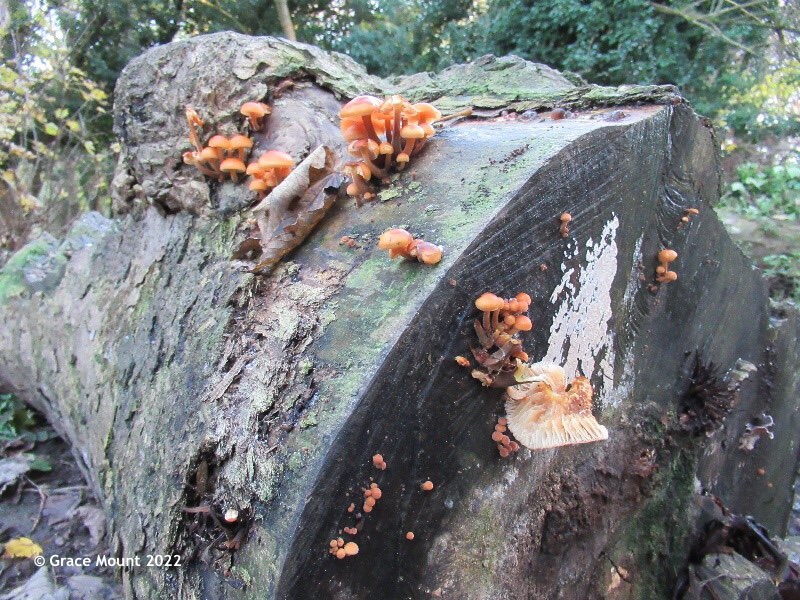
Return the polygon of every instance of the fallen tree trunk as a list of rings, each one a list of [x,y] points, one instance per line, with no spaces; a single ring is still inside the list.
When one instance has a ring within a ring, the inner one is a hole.
[[[157,48],[129,64],[118,85],[114,120],[124,148],[115,182],[116,220],[86,214],[63,241],[44,236],[14,256],[0,274],[0,381],[44,413],[67,439],[104,505],[120,557],[178,553],[181,567],[126,569],[123,577],[130,597],[235,598],[389,597],[520,598],[660,597],[669,593],[688,556],[694,523],[686,514],[699,484],[738,512],[751,514],[778,532],[786,525],[797,458],[798,326],[796,312],[770,309],[765,285],[727,236],[711,208],[720,193],[714,134],[671,87],[602,88],[577,84],[540,65],[490,57],[434,75],[418,75],[389,82],[371,78],[347,58],[275,39],[216,34]],[[341,199],[307,241],[267,277],[255,277],[230,256],[244,236],[251,197],[242,185],[208,183],[179,159],[187,144],[183,108],[189,104],[219,132],[233,133],[243,101],[269,98],[274,110],[257,150],[284,149],[298,159],[323,143],[344,153],[336,118],[342,97],[395,92],[434,102],[448,112],[473,105],[477,118],[452,124],[432,139],[413,165],[361,210]],[[452,358],[470,353],[475,297],[489,289],[508,297],[524,290],[533,297],[527,352],[592,378],[596,412],[611,433],[608,442],[499,457],[489,435],[502,410],[501,391],[483,388]],[[389,260],[374,244],[382,231],[400,225],[445,247],[444,260],[434,268]],[[347,508],[374,479],[384,496],[358,527],[359,555],[339,562],[328,554],[328,541],[356,522]],[[758,369],[738,387],[735,409],[722,419],[710,410],[724,374],[745,360]],[[762,438],[751,452],[738,447],[748,424],[764,412],[774,419],[774,439]],[[656,255],[664,246],[678,251],[678,281],[654,286]],[[203,518],[204,505],[240,515],[231,526]],[[577,115],[558,121],[535,114],[559,104]],[[715,385],[693,389],[696,362]],[[567,210],[573,217],[568,238],[559,234],[558,217]],[[376,471],[370,458],[380,451],[389,469]],[[689,224],[679,227],[686,208],[700,209]],[[430,495],[418,489],[426,478],[436,483]],[[358,242],[355,248],[338,243],[345,234]]]

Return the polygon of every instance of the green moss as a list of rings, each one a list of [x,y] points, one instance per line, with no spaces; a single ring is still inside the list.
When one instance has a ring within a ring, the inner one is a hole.
[[[0,272],[0,303],[4,302],[11,298],[23,294],[28,288],[24,278],[24,269],[30,265],[35,259],[45,256],[54,249],[53,240],[41,238],[31,242],[12,255]]]
[[[689,504],[693,495],[694,482],[697,463],[694,456],[686,452],[678,452],[656,478],[653,495],[632,521],[623,534],[618,548],[623,554],[632,555],[639,571],[636,581],[636,593],[638,598],[669,597],[674,587],[675,577],[685,562],[688,549],[687,545],[692,523],[688,516]]]

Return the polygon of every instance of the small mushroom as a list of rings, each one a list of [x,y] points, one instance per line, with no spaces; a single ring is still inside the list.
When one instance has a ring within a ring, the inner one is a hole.
[[[220,171],[229,174],[234,182],[238,182],[238,174],[246,172],[246,164],[241,160],[237,158],[226,158],[220,165]]]
[[[677,279],[677,273],[669,270],[669,265],[677,259],[678,255],[674,250],[669,249],[665,249],[659,252],[658,257],[660,264],[656,269],[656,282],[663,283],[674,281]]]
[[[245,152],[253,146],[253,142],[249,137],[239,134],[238,134],[229,139],[229,149],[232,155],[242,161],[244,161],[245,156]]]
[[[562,237],[564,238],[568,237],[569,233],[569,224],[572,219],[571,213],[565,212],[560,215],[560,220],[561,224],[559,230]]]
[[[377,98],[367,95],[363,95],[355,98],[349,102],[340,110],[339,117],[344,120],[347,119],[361,119],[364,127],[370,139],[379,144],[381,140],[378,136],[372,121],[372,115],[378,110],[381,105],[381,101]]]
[[[261,102],[246,102],[241,106],[240,111],[241,114],[247,117],[251,131],[259,131],[263,128],[265,116],[271,114],[271,110],[269,106]]]
[[[434,485],[432,481],[428,480],[427,480],[421,484],[420,489],[423,491],[431,491],[434,489]]]

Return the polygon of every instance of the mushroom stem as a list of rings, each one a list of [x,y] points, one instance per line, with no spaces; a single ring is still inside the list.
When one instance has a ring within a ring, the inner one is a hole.
[[[189,129],[189,140],[196,149],[198,153],[202,152],[203,147],[200,141],[196,128],[199,124],[201,127],[203,123],[195,111],[188,107],[185,112]]]
[[[493,332],[497,330],[499,326],[499,318],[500,310],[496,310],[491,313],[491,332]]]
[[[378,177],[383,178],[387,177],[387,172],[383,169],[377,166],[373,161],[370,156],[369,150],[365,148],[362,148],[361,153],[361,157],[367,165],[373,175],[377,175]]]
[[[401,110],[401,103],[397,102],[394,107],[394,114],[392,136],[392,144],[394,148],[394,154],[398,154],[400,151]]]
[[[371,115],[362,115],[362,121],[364,125],[366,131],[369,137],[379,145],[381,141],[376,132],[373,124]]]
[[[490,317],[490,312],[488,311],[484,311],[483,314],[483,327],[486,332],[490,334],[491,334],[492,328],[491,330]]]
[[[473,109],[470,107],[442,117],[437,120],[439,123],[461,117],[466,117],[472,115]]]

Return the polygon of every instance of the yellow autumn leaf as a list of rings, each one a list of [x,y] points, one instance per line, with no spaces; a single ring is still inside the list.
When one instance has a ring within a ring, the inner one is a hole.
[[[5,544],[5,551],[2,557],[5,558],[31,558],[35,556],[41,555],[43,551],[42,547],[29,538],[25,537],[19,537],[11,540]]]

